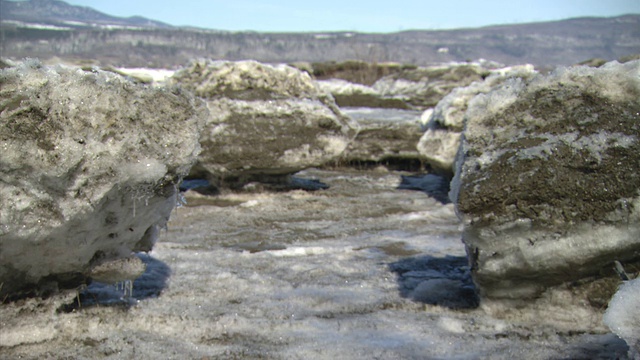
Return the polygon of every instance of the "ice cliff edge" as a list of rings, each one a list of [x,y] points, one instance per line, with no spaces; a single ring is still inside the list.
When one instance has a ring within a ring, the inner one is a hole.
[[[103,261],[128,256],[132,251],[149,250],[153,245],[158,229],[164,226],[176,202],[177,185],[195,161],[200,149],[199,136],[206,113],[204,106],[192,96],[175,89],[154,89],[135,84],[117,75],[100,71],[86,72],[76,68],[45,67],[34,60],[0,70],[0,285],[0,299],[27,294],[43,294],[80,283],[92,267]]]

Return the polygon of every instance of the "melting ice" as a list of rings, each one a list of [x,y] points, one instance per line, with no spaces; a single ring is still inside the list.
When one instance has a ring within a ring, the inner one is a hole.
[[[202,358],[335,359],[474,359],[625,358],[628,348],[616,335],[599,330],[583,333],[563,330],[550,325],[531,325],[517,319],[501,320],[490,317],[476,307],[458,223],[451,203],[444,203],[424,192],[400,189],[403,173],[309,170],[297,175],[302,178],[317,179],[331,187],[313,192],[293,191],[253,193],[228,193],[213,197],[186,192],[188,206],[177,209],[150,255],[142,257],[148,271],[134,283],[132,297],[127,300],[111,286],[95,284],[91,291],[82,293],[80,309],[71,305],[78,301],[75,293],[41,302],[36,301],[0,307],[0,354],[5,358],[37,359],[46,357],[168,359]]]

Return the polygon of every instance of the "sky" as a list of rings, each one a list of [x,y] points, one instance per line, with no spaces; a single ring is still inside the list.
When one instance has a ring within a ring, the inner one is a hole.
[[[478,27],[492,25],[545,21],[587,16],[608,17],[632,13],[640,14],[640,0],[481,0],[369,0],[363,1],[335,0],[310,1],[298,0],[263,1],[253,0],[179,0],[66,0],[70,4],[90,7],[110,15],[126,17],[137,15],[179,26],[192,26],[211,29],[235,31],[289,32],[347,31],[370,32],[392,32],[415,29],[444,29]]]

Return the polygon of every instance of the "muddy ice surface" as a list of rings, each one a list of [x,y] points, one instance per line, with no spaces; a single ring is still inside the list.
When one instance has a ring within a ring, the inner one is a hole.
[[[431,184],[426,192],[408,190],[415,179],[397,172],[341,170],[308,170],[297,175],[301,178],[318,179],[331,187],[326,190],[230,193],[211,198],[191,191],[186,194],[188,205],[175,210],[166,230],[150,255],[139,255],[147,266],[145,274],[133,283],[131,297],[122,297],[128,285],[91,284],[87,290],[44,300],[25,300],[0,306],[0,359],[317,359],[560,359],[625,358],[628,347],[613,334],[595,331],[590,333],[561,330],[550,325],[538,326],[492,318],[478,308],[452,203],[443,202],[442,189]]]

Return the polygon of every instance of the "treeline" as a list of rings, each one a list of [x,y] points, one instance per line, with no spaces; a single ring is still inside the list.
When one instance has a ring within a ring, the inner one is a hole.
[[[463,61],[483,58],[501,62],[507,65],[531,63],[539,67],[549,67],[572,64],[594,57],[612,60],[636,52],[640,45],[640,15],[629,15],[622,17],[577,19],[546,23],[500,26],[475,29],[440,31],[409,31],[389,34],[335,33],[270,33],[210,31],[184,28],[166,29],[125,30],[85,29],[61,30],[24,28],[6,23],[0,27],[0,35],[2,56],[14,58],[35,57],[46,59],[53,57],[80,59],[94,59],[106,64],[122,66],[173,67],[181,65],[193,58],[203,57],[232,60],[253,59],[263,62],[287,62],[306,61],[310,62],[360,60],[373,63],[393,62],[422,65],[453,61]]]

